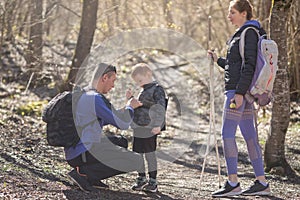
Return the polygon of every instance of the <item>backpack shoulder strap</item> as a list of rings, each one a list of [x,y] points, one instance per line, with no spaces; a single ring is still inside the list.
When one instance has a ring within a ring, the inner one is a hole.
[[[259,40],[260,36],[260,35],[258,30],[254,27],[250,27],[252,26],[245,28],[242,32],[240,38],[239,45],[239,49],[240,55],[242,59],[242,64],[243,66],[245,61],[244,54],[245,38],[246,32],[248,29],[252,29],[255,30],[256,34],[257,32],[258,38]]]

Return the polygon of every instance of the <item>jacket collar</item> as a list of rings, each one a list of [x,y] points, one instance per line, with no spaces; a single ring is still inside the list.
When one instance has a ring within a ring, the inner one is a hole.
[[[143,88],[144,90],[152,87],[153,86],[158,84],[158,82],[157,81],[153,81],[153,82],[143,85]]]
[[[257,20],[249,20],[245,22],[244,25],[243,25],[239,28],[238,28],[232,37],[229,41],[231,41],[234,37],[239,36],[239,33],[240,35],[242,31],[248,27],[254,27],[258,29],[261,35],[264,33],[265,35],[265,31],[262,28],[260,24]]]

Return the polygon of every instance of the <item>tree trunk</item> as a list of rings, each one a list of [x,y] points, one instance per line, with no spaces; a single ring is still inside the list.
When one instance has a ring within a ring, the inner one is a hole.
[[[61,5],[61,0],[60,1],[56,0],[48,0],[46,3],[45,15],[45,19],[44,28],[46,35],[48,36],[50,35],[50,31],[52,27],[53,23],[55,20],[52,16],[56,9],[57,12],[57,8],[58,10],[60,3]]]
[[[112,1],[113,7],[113,9],[115,13],[115,19],[116,27],[119,28],[120,28],[120,23],[119,10],[120,2],[116,0],[114,0]]]
[[[67,79],[66,88],[64,89],[72,89],[72,87],[75,82],[76,76],[79,69],[84,60],[88,55],[90,52],[91,47],[93,42],[94,33],[96,28],[97,12],[98,8],[98,0],[84,0],[83,3],[82,16],[80,25],[80,29],[78,38],[74,57],[73,57],[71,69]]]
[[[22,37],[25,29],[26,24],[28,20],[28,18],[30,14],[30,9],[26,7],[27,8],[23,8],[22,12],[19,13],[18,20],[17,19],[18,23],[17,25],[18,29],[18,33],[17,34]]]
[[[41,63],[42,63],[42,58],[43,38],[42,39],[43,31],[43,15],[42,17],[43,9],[43,0],[31,0],[31,5],[32,7],[30,23],[31,27],[30,28],[30,32],[28,50],[26,58],[27,64],[30,69],[34,71],[38,71]]]
[[[279,51],[278,64],[278,70],[276,78],[274,85],[274,98],[272,110],[271,129],[266,142],[264,155],[265,157],[266,171],[272,171],[277,172],[279,171],[281,175],[291,175],[293,171],[290,166],[287,162],[285,156],[285,138],[287,131],[289,123],[290,115],[290,103],[289,82],[288,73],[287,50],[287,34],[286,30],[288,11],[288,7],[287,3],[283,0],[275,0],[274,3],[271,16],[270,25],[271,28],[270,33],[271,38],[277,42]]]
[[[260,0],[259,3],[258,7],[257,11],[258,9],[258,13],[259,21],[261,22],[262,28],[263,26],[266,30],[269,24],[270,11],[272,3],[272,0]]]
[[[289,17],[290,26],[289,31],[289,49],[290,77],[290,83],[291,99],[295,101],[297,101],[300,97],[300,53],[299,55],[300,47],[300,2],[298,1],[293,1],[293,5],[292,5]]]
[[[168,29],[173,29],[175,28],[174,24],[175,26],[171,10],[172,5],[172,1],[170,0],[163,0],[163,11],[166,23]],[[168,48],[171,49],[172,47],[172,42],[173,42],[171,38],[169,36],[168,38]]]
[[[6,36],[6,40],[11,41],[13,44],[14,42],[14,38],[13,27],[15,26],[14,21],[15,23],[15,16],[17,12],[16,11],[17,2],[13,0],[10,1],[5,3],[6,13],[6,24],[5,22],[6,28],[6,32],[7,30]]]
[[[163,4],[164,16],[167,24],[167,28],[172,28],[174,24],[173,17],[171,11],[172,1],[168,0],[163,0]]]

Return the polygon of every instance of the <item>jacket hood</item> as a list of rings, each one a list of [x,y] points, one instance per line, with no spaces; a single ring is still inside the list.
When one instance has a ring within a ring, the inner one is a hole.
[[[243,26],[242,26],[238,29],[237,30],[233,36],[234,37],[238,34],[239,34],[246,28],[250,26],[257,28],[259,31],[260,35],[265,35],[266,33],[264,29],[262,28],[260,23],[256,20],[249,20],[245,22]]]
[[[248,20],[248,22],[247,20],[241,28],[240,26],[240,30],[244,29],[246,27],[250,26],[254,26],[259,29],[261,28],[261,27],[260,23],[256,20]]]
[[[264,34],[266,39],[267,38],[266,35],[267,33],[266,32],[259,22],[260,21],[254,20],[249,20],[245,22],[245,23],[241,28],[241,30],[245,29],[247,27],[251,26],[256,27],[259,31],[259,33],[262,37]]]

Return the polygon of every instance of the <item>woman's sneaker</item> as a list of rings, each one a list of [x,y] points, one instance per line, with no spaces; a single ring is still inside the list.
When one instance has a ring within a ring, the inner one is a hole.
[[[155,179],[150,179],[147,185],[144,187],[144,191],[149,192],[150,192],[154,193],[158,191],[157,182]]]
[[[251,186],[247,189],[242,192],[242,195],[250,196],[259,195],[270,195],[270,188],[268,183],[266,186],[265,186],[258,181],[260,180],[256,180],[252,186]]]
[[[226,181],[225,185],[222,187],[224,188],[222,188],[217,191],[212,193],[212,197],[224,197],[240,195],[242,192],[241,188],[240,187],[240,183],[236,183],[238,184],[234,187],[230,185],[228,181]]]
[[[133,190],[137,190],[138,191],[143,190],[143,188],[147,185],[148,181],[147,181],[146,177],[141,177],[139,176],[136,180],[136,182],[132,187]]]

